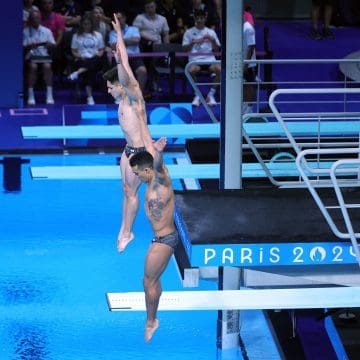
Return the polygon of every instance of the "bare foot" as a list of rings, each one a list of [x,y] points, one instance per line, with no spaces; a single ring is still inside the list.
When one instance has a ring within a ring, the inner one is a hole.
[[[154,333],[157,329],[159,326],[159,322],[156,318],[151,325],[148,321],[145,328],[145,335],[144,333],[145,342],[149,342],[151,339]]]
[[[128,235],[130,236],[122,236],[118,238],[117,244],[117,248],[119,252],[123,252],[127,246],[134,238],[134,234],[132,232]]]

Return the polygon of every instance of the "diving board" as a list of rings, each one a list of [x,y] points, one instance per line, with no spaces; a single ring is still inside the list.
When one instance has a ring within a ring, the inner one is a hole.
[[[80,125],[72,126],[22,126],[21,131],[24,139],[78,139],[82,138],[91,139],[109,139],[124,138],[124,135],[119,125]],[[294,122],[286,122],[286,125],[293,136],[315,136],[319,134],[324,136],[357,135],[360,133],[360,121],[323,121],[320,123],[316,121],[298,121]],[[153,138],[165,137],[192,138],[218,138],[220,135],[220,123],[210,123],[208,124],[179,124],[149,125],[149,129]],[[245,123],[244,128],[248,135],[256,137],[285,136],[284,131],[280,123],[274,122],[264,122],[262,123]]]
[[[32,178],[38,180],[97,180],[117,180],[121,178],[121,174],[118,166],[112,165],[80,165],[78,166],[42,166],[38,167],[34,166],[30,168]],[[220,169],[219,164],[185,164],[179,165],[171,164],[167,166],[172,179],[194,178],[197,179],[218,179],[220,175]],[[296,166],[295,162],[274,162],[265,164],[274,177],[294,177],[299,176],[299,172]],[[267,176],[266,173],[259,163],[243,163],[242,178],[263,178]],[[319,163],[320,168],[328,168],[333,164],[329,162]],[[316,167],[318,163],[314,162],[312,165]]]
[[[78,139],[82,138],[93,139],[109,139],[124,138],[124,135],[119,125],[78,125],[74,126],[22,126],[22,135],[24,139]],[[165,137],[202,138],[210,138],[219,137],[220,132],[220,128],[219,124],[179,124],[173,125],[169,124],[159,125],[148,125],[150,132],[154,138]]]
[[[272,289],[259,289],[255,290],[249,289],[233,290],[211,291],[170,291],[162,293],[159,304],[159,310],[168,311],[199,310],[239,310],[268,309],[298,309],[321,308],[343,308],[360,307],[360,287],[316,287],[312,288]],[[125,292],[123,293],[106,293],[108,305],[110,311],[145,311],[145,297],[144,292]]]

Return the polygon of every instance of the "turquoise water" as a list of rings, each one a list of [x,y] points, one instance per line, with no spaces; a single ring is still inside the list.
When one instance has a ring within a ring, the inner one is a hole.
[[[132,359],[188,359],[209,360],[221,357],[216,349],[216,311],[192,312],[159,312],[160,327],[150,344],[145,344],[143,340],[144,312],[109,312],[105,298],[105,292],[142,291],[142,278],[144,257],[151,239],[151,230],[144,214],[142,201],[135,226],[136,239],[123,254],[117,253],[115,246],[121,215],[121,189],[119,181],[61,181],[31,180],[27,163],[22,168],[22,191],[15,193],[0,192],[1,215],[0,229],[0,359],[27,359],[31,360]],[[107,156],[24,156],[33,166],[83,164],[114,164],[115,157]],[[163,290],[182,290],[175,263],[171,261],[163,277]],[[200,289],[216,288],[214,283],[201,282]],[[180,188],[182,183],[176,182],[174,188]],[[142,200],[144,192],[143,187],[139,193]],[[0,173],[2,179],[2,166]]]

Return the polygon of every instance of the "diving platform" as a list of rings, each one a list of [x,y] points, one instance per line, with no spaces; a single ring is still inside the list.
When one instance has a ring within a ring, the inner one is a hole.
[[[72,166],[32,166],[30,170],[32,178],[36,180],[114,180],[118,180],[122,177],[118,166],[112,165],[82,165]],[[171,179],[183,179],[187,178],[202,179],[219,179],[220,175],[220,168],[219,164],[171,164],[167,165]],[[300,177],[300,173],[296,165],[295,161],[284,161],[280,162],[269,162],[265,163],[266,168],[273,177]],[[259,163],[242,163],[242,178],[264,178],[268,176],[263,166]],[[311,162],[310,167],[326,169],[330,167],[332,163],[328,162]]]
[[[247,188],[240,190],[228,190],[176,191],[176,205],[175,222],[183,244],[177,251],[181,268],[231,266],[254,269],[285,267],[298,268],[311,267],[316,269],[326,265],[334,269],[343,266],[349,266],[357,264],[356,256],[350,240],[340,239],[333,233],[307,188],[278,188],[266,186],[253,188]],[[341,210],[336,207],[336,197],[333,189],[323,188],[318,190],[324,202],[333,207],[330,211],[334,222],[339,229],[346,232],[346,228]],[[360,199],[360,188],[343,188],[344,197],[358,203]],[[360,226],[360,211],[354,211],[352,219],[355,228]],[[356,272],[360,277],[360,268]]]
[[[324,287],[320,288],[269,289],[250,290],[252,289],[209,291],[166,291],[161,294],[158,311],[180,311],[203,310],[238,310],[267,309],[299,309],[360,307],[360,287]],[[123,293],[106,293],[108,305],[110,311],[146,311],[144,292],[125,292]]]
[[[21,126],[22,135],[24,139],[123,139],[124,135],[119,125],[80,125],[52,126]],[[319,122],[311,120],[305,121],[290,121],[286,122],[286,126],[293,136],[300,136],[315,137],[319,135],[324,136],[354,136],[359,135],[360,129],[360,120],[341,120],[323,121]],[[153,138],[165,137],[172,138],[219,138],[220,134],[220,123],[208,123],[206,124],[165,124],[161,125],[149,124],[149,130]],[[249,136],[254,137],[276,137],[280,136],[285,137],[284,129],[280,123],[276,122],[270,122],[250,123],[243,124],[244,129]],[[261,116],[264,114],[252,114]]]

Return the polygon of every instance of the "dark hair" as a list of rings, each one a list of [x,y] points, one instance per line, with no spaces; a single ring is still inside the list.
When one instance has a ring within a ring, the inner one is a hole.
[[[207,15],[207,12],[203,10],[195,10],[194,13],[194,18],[201,17],[205,17],[206,19]]]
[[[130,159],[130,166],[133,167],[137,165],[138,167],[142,169],[146,167],[153,168],[153,162],[154,160],[152,155],[147,151],[140,151],[142,152],[135,153]]]
[[[114,67],[107,71],[103,74],[103,79],[107,81],[108,81],[113,84],[117,82],[119,82],[118,75],[118,73],[117,66]]]
[[[91,25],[90,33],[94,33],[95,29],[94,23],[94,19],[91,13],[87,13],[82,16],[79,27],[77,32],[79,36],[80,35],[84,34],[84,32],[83,25],[85,21],[90,21]]]

